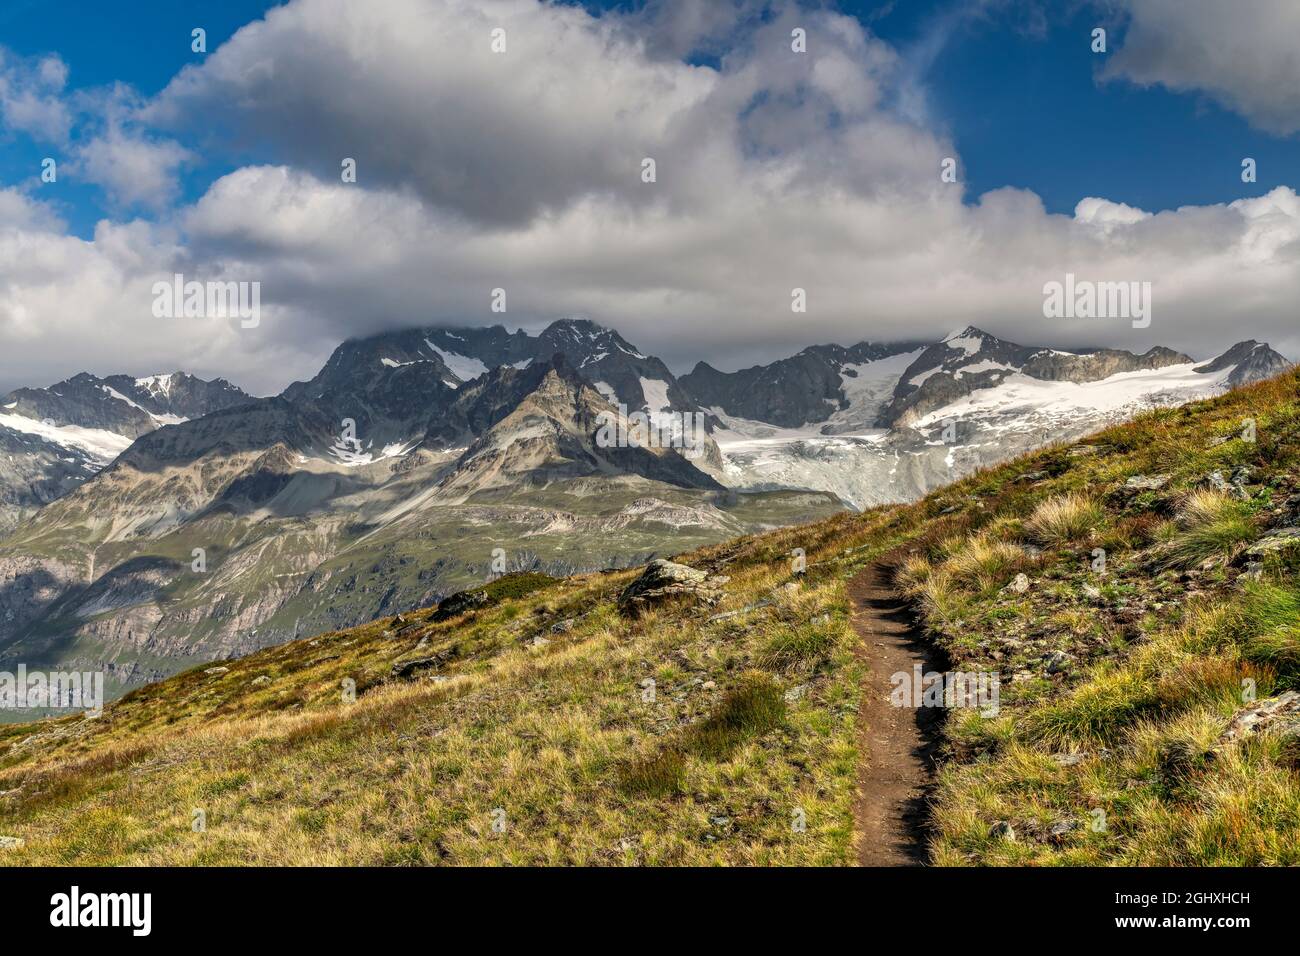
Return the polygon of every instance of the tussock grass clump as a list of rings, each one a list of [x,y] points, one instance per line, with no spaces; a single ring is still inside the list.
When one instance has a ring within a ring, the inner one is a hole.
[[[682,792],[685,780],[685,755],[678,747],[669,746],[649,756],[629,762],[620,771],[619,787],[628,794],[655,797],[666,797]]]
[[[934,567],[929,559],[922,555],[914,554],[907,556],[895,572],[894,583],[906,597],[915,598],[921,594],[921,587],[934,571]]]
[[[1026,556],[1024,550],[1016,544],[993,539],[984,535],[978,535],[969,539],[963,548],[951,556],[944,566],[957,583],[983,591],[1002,586],[1012,574],[1024,564]]]
[[[1129,723],[1154,706],[1157,700],[1155,689],[1143,674],[1133,669],[1103,665],[1090,674],[1090,680],[1065,699],[1043,706],[1030,714],[1024,726],[1029,739],[1056,745],[1087,745],[1111,741]]]
[[[1255,536],[1249,504],[1218,491],[1198,490],[1190,495],[1179,510],[1176,520],[1166,539],[1159,547],[1160,565],[1165,568],[1190,568],[1210,561],[1225,563],[1232,560]]]
[[[950,624],[960,619],[966,608],[966,602],[957,589],[952,574],[944,567],[935,570],[917,585],[917,599],[923,616],[931,626],[940,626]]]
[[[1032,539],[1041,544],[1049,546],[1061,546],[1082,540],[1105,519],[1105,511],[1097,502],[1081,494],[1071,492],[1045,500],[1037,506],[1025,523],[1026,530]]]

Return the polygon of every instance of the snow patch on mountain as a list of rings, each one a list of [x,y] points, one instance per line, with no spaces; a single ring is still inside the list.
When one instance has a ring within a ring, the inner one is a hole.
[[[88,454],[99,463],[106,464],[111,461],[132,444],[133,440],[110,431],[42,421],[18,415],[0,415],[0,426],[20,432],[35,435],[49,442],[68,448],[78,449]]]
[[[442,349],[425,338],[425,344],[440,357],[449,370],[463,382],[467,382],[489,372],[488,368],[481,360]]]
[[[953,419],[979,419],[995,430],[1016,429],[1018,418],[1050,419],[1104,416],[1182,402],[1210,395],[1222,389],[1232,369],[1210,375],[1194,372],[1195,362],[1156,369],[1120,373],[1094,382],[1045,381],[1018,373],[1009,375],[995,386],[978,389],[963,399],[925,416],[916,423],[917,428],[924,429],[942,420]]]
[[[146,391],[151,395],[156,396],[160,395],[164,397],[169,397],[174,380],[174,373],[154,375],[136,379],[135,384]]]
[[[904,372],[925,349],[918,349],[869,362],[844,364],[840,369],[843,393],[848,407],[833,412],[821,430],[827,434],[874,429],[874,424],[880,411],[892,396]]]

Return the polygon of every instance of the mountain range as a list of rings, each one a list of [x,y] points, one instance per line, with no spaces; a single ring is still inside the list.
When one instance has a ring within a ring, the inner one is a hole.
[[[1169,349],[1067,351],[1017,345],[970,327],[931,343],[820,345],[771,364],[728,373],[701,363],[681,378],[614,332],[587,320],[565,319],[535,335],[503,328],[406,329],[342,343],[315,377],[268,398],[252,398],[223,380],[205,382],[182,373],[144,378],[78,376],[46,389],[19,389],[5,398],[0,433],[7,452],[0,487],[9,533],[0,540],[0,669],[6,662],[104,668],[116,693],[183,668],[415,608],[504,572],[530,569],[557,576],[622,567],[749,532],[916,496],[984,465],[1152,407],[1200,398],[1279,373],[1290,364],[1266,345],[1244,341],[1204,364]],[[679,445],[684,415],[704,423],[696,448]],[[645,440],[638,416],[670,441]],[[602,440],[609,423],[629,441]]]
[[[0,533],[10,530],[23,518],[71,490],[113,460],[137,438],[167,424],[176,424],[249,401],[251,397],[225,380],[205,381],[181,372],[139,378],[117,375],[101,378],[83,373],[46,388],[19,388],[0,399]]]

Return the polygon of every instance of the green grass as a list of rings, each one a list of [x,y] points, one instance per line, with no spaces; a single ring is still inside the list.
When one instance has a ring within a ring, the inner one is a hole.
[[[1232,560],[1246,545],[1257,537],[1252,520],[1250,505],[1220,492],[1200,490],[1192,493],[1182,507],[1161,549],[1160,566],[1167,568],[1191,568],[1209,562],[1225,563]]]

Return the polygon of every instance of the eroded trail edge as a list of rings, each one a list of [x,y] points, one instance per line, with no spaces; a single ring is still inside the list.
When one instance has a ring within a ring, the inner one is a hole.
[[[858,864],[865,866],[913,866],[927,863],[928,800],[934,779],[936,750],[943,713],[941,708],[891,706],[892,675],[902,672],[911,677],[915,665],[921,665],[923,673],[942,670],[939,653],[915,625],[906,601],[894,589],[888,560],[874,563],[847,583],[854,627],[860,638],[860,651],[867,666],[860,713],[857,824],[860,839],[857,846]]]

